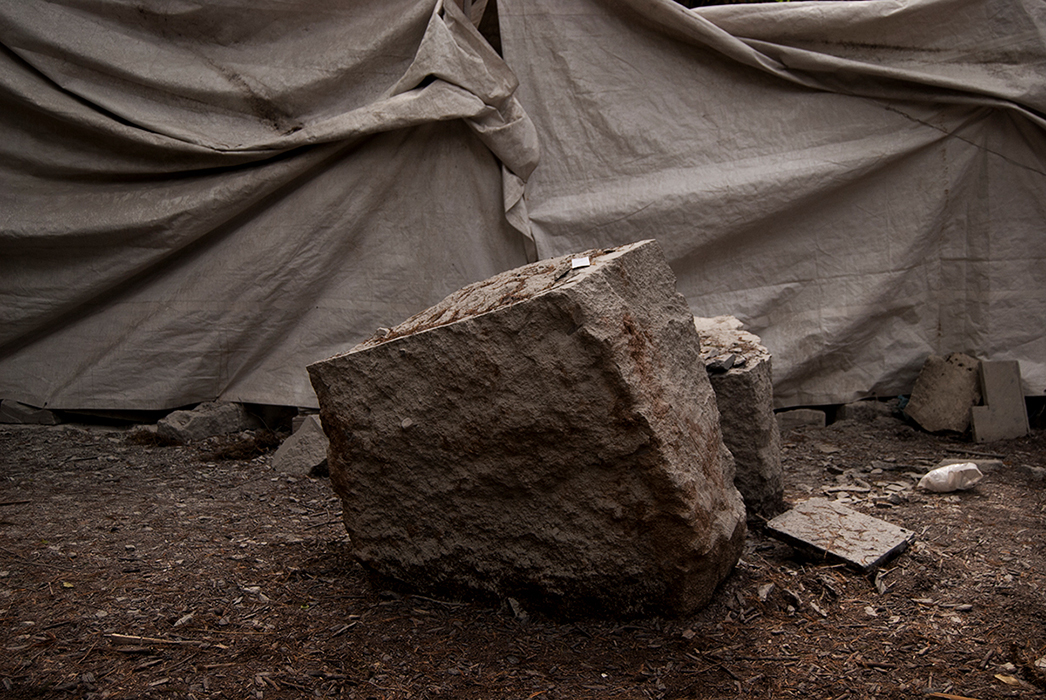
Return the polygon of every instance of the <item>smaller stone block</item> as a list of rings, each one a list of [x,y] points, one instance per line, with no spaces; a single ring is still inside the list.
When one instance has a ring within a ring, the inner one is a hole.
[[[767,526],[770,534],[800,548],[812,549],[822,555],[840,560],[864,572],[874,569],[906,549],[914,538],[913,532],[856,511],[836,502],[821,498],[812,498],[770,521]]]
[[[847,420],[851,420],[865,422],[871,422],[879,418],[886,418],[891,417],[892,411],[889,405],[883,402],[876,400],[863,400],[842,405],[839,409],[836,416],[836,421]]]
[[[743,496],[750,517],[757,515],[770,518],[783,510],[783,472],[781,464],[779,428],[773,413],[773,398],[771,356],[759,337],[742,329],[742,322],[731,315],[711,318],[695,317],[694,321],[701,344],[701,356],[716,396],[724,442],[734,456],[735,462],[734,484]]]
[[[52,411],[38,408],[9,399],[5,399],[0,402],[0,423],[17,424],[31,424],[54,425],[60,422]]]
[[[826,416],[825,412],[817,409],[799,408],[775,413],[779,429],[781,433],[792,429],[805,427],[822,428],[826,427]]]
[[[946,359],[933,354],[927,358],[913,388],[905,413],[927,432],[953,431],[963,433],[969,428],[971,408],[980,402],[981,395],[979,385],[979,362],[973,357],[960,353],[952,353]]]
[[[323,431],[318,415],[305,416],[299,428],[283,443],[273,456],[272,461],[273,468],[280,472],[300,476],[307,476],[327,472],[327,451],[329,442]]]
[[[1019,365],[1017,361],[982,362],[980,364],[981,391],[984,398],[985,406],[973,406],[971,414],[975,442],[987,442],[1018,438],[1027,435],[1029,431],[1029,422],[1022,389]]]

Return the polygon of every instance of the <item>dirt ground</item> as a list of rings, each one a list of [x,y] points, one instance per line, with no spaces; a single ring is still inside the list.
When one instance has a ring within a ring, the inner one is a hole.
[[[535,612],[373,590],[354,559],[327,479],[286,477],[271,469],[269,453],[251,459],[221,460],[212,453],[235,438],[188,446],[147,445],[130,429],[80,425],[0,427],[0,698],[542,698],[959,698],[1046,697],[1046,485],[1033,467],[1046,467],[1046,433],[1038,428],[1030,438],[985,445],[922,433],[896,419],[881,417],[869,422],[843,421],[822,429],[802,428],[784,434],[787,500],[792,503],[823,493],[852,501],[852,507],[916,532],[915,545],[872,576],[806,558],[753,527],[741,561],[708,608],[687,619],[551,621]],[[998,454],[1004,463],[969,492],[932,495],[912,489],[916,476],[947,457],[980,457]]]

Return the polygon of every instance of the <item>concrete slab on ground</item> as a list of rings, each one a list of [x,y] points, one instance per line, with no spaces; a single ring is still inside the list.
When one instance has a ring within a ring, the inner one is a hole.
[[[826,556],[842,561],[863,571],[871,571],[906,549],[915,536],[913,532],[849,508],[844,505],[822,498],[812,498],[770,521],[767,526],[771,535],[796,546],[813,550]]]

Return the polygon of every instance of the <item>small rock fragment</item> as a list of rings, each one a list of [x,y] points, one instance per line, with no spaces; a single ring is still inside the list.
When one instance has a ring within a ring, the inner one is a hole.
[[[286,439],[272,457],[272,467],[282,473],[303,476],[325,474],[327,469],[327,455],[328,441],[317,415],[309,415],[302,423],[296,432]]]

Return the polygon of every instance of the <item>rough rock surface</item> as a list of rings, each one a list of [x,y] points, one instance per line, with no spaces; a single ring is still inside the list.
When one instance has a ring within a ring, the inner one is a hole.
[[[157,422],[157,435],[184,443],[188,443],[215,436],[246,430],[253,430],[262,427],[260,422],[248,413],[241,404],[221,402],[205,402],[190,410],[174,411]]]
[[[9,399],[5,399],[0,402],[0,423],[29,424],[53,425],[60,422],[52,411],[31,406]]]
[[[914,386],[909,401],[904,410],[907,415],[924,429],[930,432],[946,431],[964,432],[970,427],[970,409],[980,402],[979,360],[961,353],[952,353],[945,358],[932,354],[926,359]]]
[[[734,482],[743,497],[750,516],[754,514],[772,517],[783,510],[784,481],[781,460],[781,444],[779,428],[773,412],[773,397],[771,355],[756,335],[743,330],[741,322],[731,315],[711,318],[696,317],[694,321],[701,343],[701,350],[716,397],[724,441],[736,461]]]
[[[305,476],[326,471],[328,442],[318,415],[308,415],[295,432],[283,442],[272,458],[272,467],[283,473]]]
[[[732,482],[732,459],[723,444],[714,394],[705,372],[695,372],[701,352],[691,314],[657,243],[647,242],[542,261],[463,288],[434,307],[336,357],[309,366],[328,438],[332,484],[342,500],[345,522],[358,560],[372,571],[423,591],[513,598],[558,614],[685,614],[705,604],[739,558],[745,530],[744,506]],[[572,270],[572,260],[588,256],[592,265]]]
[[[881,418],[890,418],[893,414],[893,407],[888,403],[873,399],[868,399],[841,405],[836,415],[836,420],[850,420],[868,422]]]

